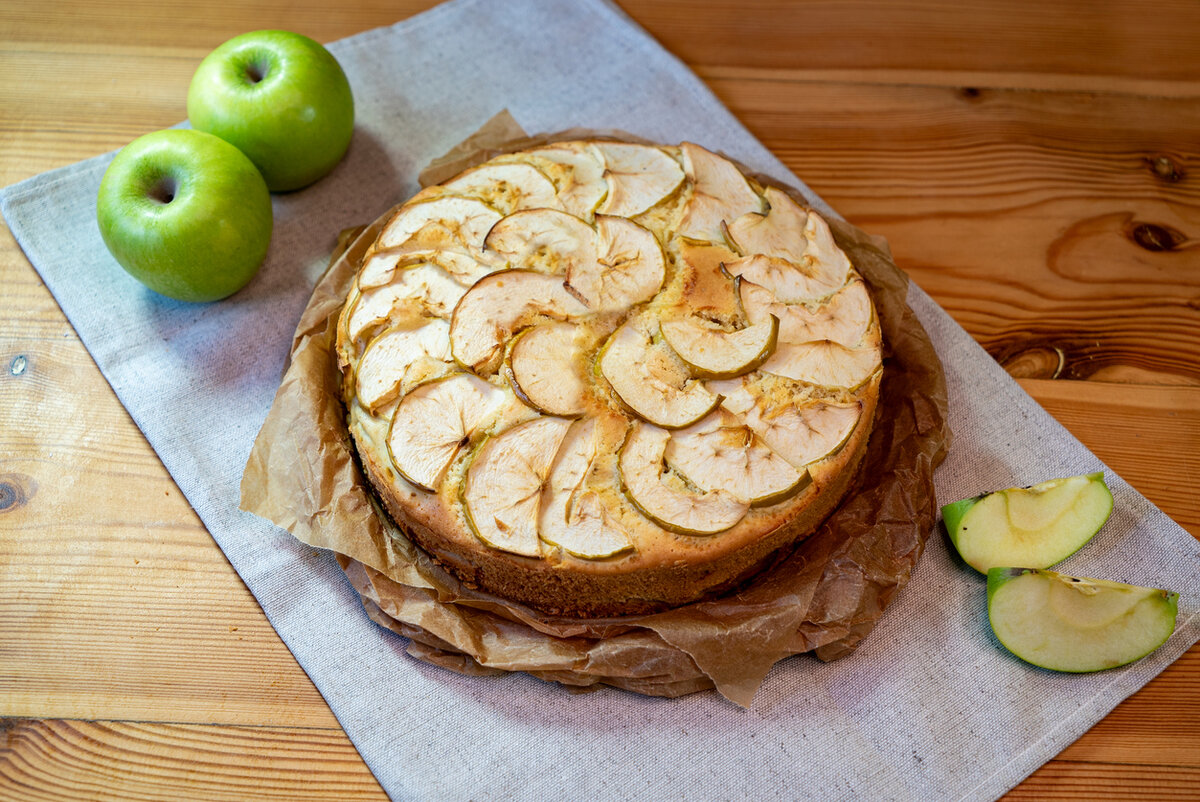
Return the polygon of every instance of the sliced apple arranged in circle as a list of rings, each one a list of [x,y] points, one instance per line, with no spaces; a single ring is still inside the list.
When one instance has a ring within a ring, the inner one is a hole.
[[[741,277],[765,288],[771,292],[777,301],[787,304],[793,304],[822,299],[837,291],[846,284],[848,272],[823,271],[811,273],[803,271],[790,261],[761,254],[755,254],[724,265],[731,275]]]
[[[881,341],[876,331],[874,339],[856,348],[848,348],[836,342],[826,340],[800,343],[778,343],[774,352],[761,366],[762,371],[794,380],[825,387],[854,390],[866,383],[880,368],[882,360]]]
[[[786,500],[805,488],[810,482],[809,472],[797,469],[758,438],[753,431],[730,412],[719,409],[693,426],[671,433],[664,454],[665,462],[702,491],[720,490],[752,506],[768,506]]]
[[[764,214],[756,210],[739,217],[726,226],[727,239],[743,254],[761,254],[799,264],[803,263],[808,246],[808,237],[806,233],[809,214],[787,194],[773,187],[768,187],[763,194],[770,209]]]
[[[777,301],[787,304],[815,301],[826,297],[846,285],[852,267],[848,257],[836,244],[828,224],[817,213],[804,211],[784,193],[772,189],[767,196],[772,205],[767,215],[750,214],[735,221],[726,228],[729,238],[745,256],[725,266],[732,275],[742,276],[773,293]],[[803,218],[801,249],[792,238]]]
[[[834,403],[821,400],[798,400],[776,399],[775,403],[767,404],[764,395],[748,391],[744,379],[709,383],[709,389],[723,396],[722,407],[738,416],[767,446],[794,467],[800,469],[837,453],[849,438],[862,416],[862,402]]]
[[[749,213],[760,213],[764,207],[764,200],[750,185],[739,169],[728,160],[698,145],[686,142],[680,146],[685,175],[693,182],[693,193],[686,204],[677,229],[679,236],[713,242],[723,241],[726,223]]]
[[[1104,580],[1076,577],[1042,569],[995,567],[987,572],[988,615],[991,627],[1000,643],[1017,657],[1036,666],[1063,672],[1092,672],[1121,666],[1142,658],[1160,647],[1173,633],[1178,611],[1178,593]]]
[[[506,270],[490,274],[479,280],[461,299],[454,311],[450,328],[450,340],[454,359],[466,368],[483,376],[489,376],[495,373],[502,359],[504,343],[517,331],[542,319],[562,319],[586,314],[589,310],[564,288],[561,277],[528,270]]]
[[[673,193],[684,182],[684,171],[672,157],[658,148],[643,145],[612,142],[596,142],[594,148],[604,166],[604,177],[608,186],[607,194],[597,210],[600,214],[633,217],[646,211]]]
[[[359,289],[366,290],[384,286],[393,281],[397,271],[425,264],[436,265],[465,287],[469,287],[475,281],[495,269],[465,253],[449,250],[433,249],[418,245],[409,244],[371,252],[366,257],[358,279]]]
[[[403,325],[387,329],[368,343],[359,362],[355,378],[356,396],[361,404],[373,412],[406,390],[405,384],[413,386],[431,378],[448,369],[451,359],[449,336],[449,326],[444,320],[432,319],[417,327]]]
[[[710,324],[693,315],[682,319],[661,322],[660,328],[663,339],[686,364],[694,377],[718,379],[734,377],[749,372],[765,362],[775,350],[779,325],[778,319],[773,316],[740,330],[728,331]]]
[[[610,338],[602,350],[598,363],[599,370],[622,402],[640,418],[666,428],[680,428],[696,422],[713,410],[721,398],[709,392],[701,382],[691,378],[687,369],[664,342],[655,342],[644,318],[634,317],[622,324]]]
[[[362,291],[354,302],[346,323],[346,333],[350,341],[355,341],[382,326],[416,320],[425,317],[448,318],[468,290],[450,275],[435,265],[426,263],[400,271],[399,278],[383,286]]]
[[[558,179],[558,199],[564,211],[589,221],[608,192],[608,185],[604,178],[604,167],[599,157],[588,144],[580,142],[566,142],[527,151],[528,156],[544,159],[561,168],[563,172],[562,177]]]
[[[691,535],[714,534],[731,528],[743,518],[749,509],[748,503],[721,489],[704,491],[691,488],[676,474],[667,470],[664,460],[665,452],[672,435],[669,431],[643,422],[636,422],[630,432],[619,455],[619,470],[624,491],[634,506],[648,518],[669,531]]]
[[[595,233],[591,226],[581,219],[568,213],[552,209],[530,209],[514,213],[502,219],[487,233],[484,243],[486,250],[506,258],[508,267],[519,269],[535,269],[545,273],[565,275],[576,265],[594,263],[596,258]]]
[[[456,246],[468,249],[481,249],[485,236],[503,216],[496,209],[476,199],[454,196],[443,196],[405,206],[386,224],[377,241],[379,249],[403,245],[410,242],[433,248],[452,248]]]
[[[593,257],[590,261],[582,261],[572,264],[567,271],[566,287],[593,312],[622,311],[653,296],[662,285],[666,271],[666,260],[661,247],[652,232],[638,224],[620,217],[597,215]]]
[[[805,304],[785,304],[776,300],[770,291],[748,280],[743,275],[738,282],[740,297],[747,316],[752,323],[760,323],[772,316],[779,318],[778,340],[784,343],[801,343],[825,340],[853,349],[861,344],[874,318],[873,307],[864,282],[855,280],[851,282],[824,301],[811,307]]]
[[[583,333],[576,325],[566,322],[548,322],[527,329],[516,336],[509,349],[507,375],[517,396],[530,406],[546,414],[568,417],[578,416],[585,411],[589,390],[584,378],[583,367],[584,358],[582,337]]]
[[[488,164],[468,170],[441,186],[449,192],[474,196],[491,206],[505,213],[534,208],[554,208],[558,206],[557,189],[549,178],[534,166],[517,162],[511,163]]]
[[[552,463],[572,421],[555,417],[541,417],[512,427],[483,441],[472,458],[460,490],[470,526],[479,538],[494,548],[521,555],[535,557],[540,554],[538,525],[542,494]]]
[[[1072,554],[1088,542],[1108,519],[1113,507],[1113,499],[1101,472],[1089,474],[1047,481],[1027,488],[1011,488],[959,501],[942,507],[943,520],[953,545],[966,563],[982,574],[997,566],[1017,566],[1042,569],[1054,565]]]
[[[627,532],[610,513],[598,492],[589,488],[588,483],[596,459],[610,454],[621,445],[627,424],[624,419],[608,415],[575,422],[564,437],[542,493],[539,530],[542,540],[576,556],[597,559],[625,552],[632,548],[632,542]]]
[[[494,417],[504,405],[507,397],[505,392],[476,377],[465,374],[456,374],[420,386],[402,398],[394,411],[387,438],[387,446],[392,462],[405,480],[426,490],[435,491],[446,469],[475,432]]]

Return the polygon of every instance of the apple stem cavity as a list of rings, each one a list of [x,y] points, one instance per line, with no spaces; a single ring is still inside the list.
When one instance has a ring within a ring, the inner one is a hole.
[[[177,184],[175,176],[165,175],[158,178],[152,185],[148,193],[148,197],[155,202],[165,205],[170,203],[174,200],[177,190]]]
[[[246,66],[245,75],[251,84],[256,84],[265,79],[269,71],[269,66],[261,62],[252,62]]]

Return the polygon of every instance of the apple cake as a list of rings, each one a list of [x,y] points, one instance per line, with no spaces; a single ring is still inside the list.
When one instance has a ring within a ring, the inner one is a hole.
[[[365,255],[338,321],[337,352],[350,433],[366,476],[397,527],[467,586],[550,615],[594,618],[646,613],[691,602],[735,588],[817,527],[850,491],[874,421],[881,377],[881,332],[867,287],[821,217],[778,188],[761,184],[722,156],[689,142],[673,147],[596,140],[560,142],[502,155],[417,194],[392,214]]]

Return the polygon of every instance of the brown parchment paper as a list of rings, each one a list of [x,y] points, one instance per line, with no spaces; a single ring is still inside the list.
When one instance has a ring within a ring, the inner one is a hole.
[[[317,285],[297,329],[288,367],[242,477],[242,508],[273,521],[307,544],[333,551],[372,620],[409,639],[408,654],[466,675],[493,675],[517,670],[579,690],[605,684],[645,694],[673,697],[713,687],[739,705],[748,706],[771,665],[788,656],[809,652],[826,661],[849,654],[874,626],[891,600],[907,583],[937,518],[932,474],[949,447],[946,388],[941,364],[929,338],[906,303],[907,277],[893,263],[886,243],[834,218],[829,220],[834,235],[872,289],[886,345],[880,407],[857,488],[815,533],[736,593],[656,614],[599,620],[559,619],[464,586],[412,543],[378,506],[352,454],[333,351],[337,316],[363,255],[392,210],[369,225],[343,234],[328,272]],[[638,141],[619,132],[571,131],[529,138],[505,112],[421,173],[422,185],[437,183],[498,154],[556,140],[598,135]]]

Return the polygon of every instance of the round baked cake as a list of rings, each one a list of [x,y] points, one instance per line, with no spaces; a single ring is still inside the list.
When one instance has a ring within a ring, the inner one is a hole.
[[[394,522],[426,552],[470,587],[555,615],[595,618],[644,613],[692,602],[736,587],[818,526],[850,491],[874,421],[881,377],[881,335],[869,291],[821,217],[778,188],[762,185],[728,160],[692,143],[666,147],[598,140],[561,142],[504,155],[421,192],[393,213],[366,254],[339,319],[337,347],[350,431],[365,473]]]

